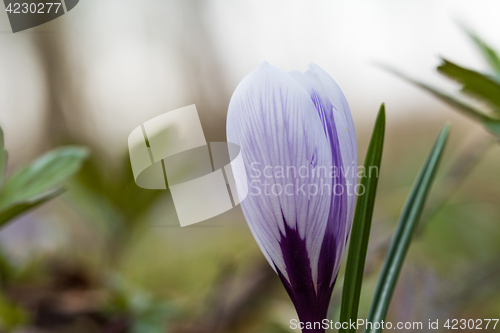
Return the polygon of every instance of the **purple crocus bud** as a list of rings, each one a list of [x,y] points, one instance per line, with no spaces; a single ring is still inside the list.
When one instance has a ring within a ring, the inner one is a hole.
[[[355,204],[355,186],[357,182],[357,147],[354,126],[346,98],[333,78],[317,65],[312,64],[306,73],[294,71],[287,73],[264,62],[241,81],[231,98],[227,120],[227,140],[240,146],[249,182],[249,194],[242,204],[242,208],[252,233],[266,258],[280,278],[294,304],[301,322],[317,323],[326,318],[331,296],[352,222]],[[317,327],[312,329],[305,328],[302,332],[325,332]]]

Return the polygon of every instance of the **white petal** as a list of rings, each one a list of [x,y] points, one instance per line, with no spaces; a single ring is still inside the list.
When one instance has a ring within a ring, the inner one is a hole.
[[[301,238],[305,239],[312,267],[316,268],[331,201],[330,195],[316,195],[309,197],[301,194],[296,195],[296,182],[307,190],[309,184],[323,184],[331,179],[294,176],[292,170],[288,177],[265,177],[262,171],[264,167],[270,167],[274,174],[276,167],[293,167],[307,169],[311,175],[312,164],[331,166],[331,153],[323,127],[311,98],[301,86],[286,73],[268,64],[264,63],[242,80],[232,96],[229,108],[227,122],[227,140],[240,146],[247,170],[250,191],[242,206],[252,232],[264,254],[272,266],[276,265],[283,275],[288,278],[279,242],[284,231],[284,223],[288,223],[291,228],[298,229]],[[255,195],[256,190],[251,181],[260,181],[261,190],[266,190],[262,185],[265,180],[272,186],[281,186],[282,190],[286,185],[293,195],[282,194]],[[257,168],[261,173],[259,178]]]

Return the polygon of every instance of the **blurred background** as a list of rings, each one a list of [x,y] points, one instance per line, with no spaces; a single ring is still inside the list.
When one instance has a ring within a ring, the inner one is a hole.
[[[442,124],[452,122],[452,135],[417,236],[409,252],[387,320],[395,321],[500,318],[500,146],[483,128],[431,96],[378,67],[378,63],[388,64],[433,85],[456,90],[456,86],[434,72],[440,56],[482,71],[487,66],[459,24],[472,28],[493,46],[500,50],[499,1],[398,1],[394,0],[340,1],[105,0],[83,0],[70,13],[44,25],[12,35],[6,13],[0,14],[0,120],[9,154],[8,172],[29,163],[46,151],[69,143],[87,147],[91,153],[79,173],[68,182],[66,193],[4,227],[0,233],[1,261],[0,332],[56,332],[209,333],[214,332],[271,333],[292,332],[288,322],[297,315],[283,288],[253,240],[240,208],[199,224],[181,229],[168,191],[143,190],[134,184],[127,148],[127,136],[138,125],[162,113],[192,104],[197,106],[207,141],[225,141],[225,120],[229,99],[239,81],[264,60],[284,70],[306,70],[310,61],[319,64],[337,80],[349,100],[357,130],[360,164],[364,156],[378,107],[385,101],[387,113],[387,133],[360,312],[366,315],[384,255],[404,200]],[[343,272],[332,297],[331,319],[337,319]]]

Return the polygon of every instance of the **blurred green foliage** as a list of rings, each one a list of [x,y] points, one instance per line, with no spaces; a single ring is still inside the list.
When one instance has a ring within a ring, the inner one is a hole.
[[[0,227],[30,210],[50,200],[64,192],[63,183],[78,171],[88,154],[85,148],[68,146],[51,151],[41,157],[31,164],[16,170],[6,178],[5,174],[7,167],[8,154],[5,148],[3,131],[0,127]],[[21,306],[10,300],[0,292],[0,328],[6,331],[10,331],[18,326],[27,322],[29,315]],[[7,257],[0,253],[0,275],[2,286],[9,284],[16,274],[16,268]]]
[[[484,125],[488,131],[500,137],[500,58],[497,52],[482,39],[478,35],[467,29],[464,29],[491,68],[488,73],[482,73],[478,71],[460,66],[446,59],[442,59],[442,64],[437,67],[439,73],[459,83],[461,87],[460,91],[466,99],[455,97],[432,86],[410,77],[391,67],[384,65],[383,67],[406,80],[424,89],[448,104]],[[477,107],[468,102],[466,98],[472,98],[481,103],[483,107]]]
[[[26,211],[35,207],[55,197],[65,191],[61,184],[78,171],[83,161],[87,156],[87,151],[79,147],[65,147],[50,152],[41,157],[30,165],[17,170],[5,180],[5,173],[7,162],[7,152],[4,147],[4,143],[3,132],[0,127],[0,168],[1,172],[0,205],[0,225],[2,225]]]

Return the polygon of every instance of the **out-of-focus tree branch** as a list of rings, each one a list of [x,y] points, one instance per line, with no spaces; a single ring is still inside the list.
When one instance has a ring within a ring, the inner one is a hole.
[[[178,3],[182,14],[182,32],[176,35],[182,60],[183,72],[186,79],[185,83],[188,89],[188,96],[197,106],[203,124],[207,125],[209,141],[226,141],[225,125],[226,113],[231,91],[226,83],[224,66],[215,46],[209,29],[210,25],[207,8],[210,4],[205,1],[195,0],[186,0]]]
[[[53,146],[59,143],[68,141],[75,142],[81,141],[85,128],[85,124],[87,120],[81,107],[82,103],[78,88],[78,80],[82,80],[81,73],[78,66],[69,58],[67,47],[65,30],[63,26],[62,20],[55,20],[50,23],[50,29],[56,31],[56,33],[32,34],[32,39],[35,51],[37,52],[41,70],[45,84],[46,94],[46,107],[45,129],[48,146]]]

